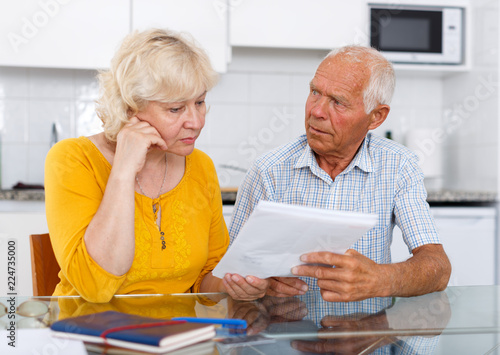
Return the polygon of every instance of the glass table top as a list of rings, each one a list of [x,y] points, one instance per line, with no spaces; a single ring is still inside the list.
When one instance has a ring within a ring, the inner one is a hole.
[[[319,292],[310,291],[306,295],[286,298],[268,297],[252,302],[238,302],[223,294],[128,295],[116,296],[108,303],[98,304],[87,302],[79,297],[0,297],[0,302],[8,309],[17,308],[16,325],[18,329],[27,328],[48,327],[54,322],[61,319],[111,310],[157,318],[188,317],[221,318],[237,318],[246,320],[248,325],[246,331],[233,331],[219,327],[212,347],[206,348],[204,354],[302,354],[320,353],[353,354],[500,354],[500,288],[496,286],[472,286],[468,287],[448,287],[445,291],[412,298],[375,298],[359,302],[337,303],[323,301]],[[48,309],[42,310],[33,317],[26,316],[21,305],[28,300],[37,300],[47,305]],[[8,319],[4,314],[0,319],[0,329],[7,329]],[[88,347],[89,354],[101,353],[91,351]]]

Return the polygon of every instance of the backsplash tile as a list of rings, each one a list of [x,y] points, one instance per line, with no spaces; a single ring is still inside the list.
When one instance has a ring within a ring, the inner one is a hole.
[[[28,68],[16,68],[0,67],[0,98],[14,98],[27,97],[28,93]]]
[[[37,98],[29,101],[29,120],[29,143],[46,143],[47,145],[51,142],[52,134],[52,127],[54,123],[59,127],[58,134],[58,140],[74,136],[73,123],[74,117],[72,101],[68,99],[64,99],[58,100]]]
[[[314,70],[326,53],[322,51],[314,51],[235,48],[228,73],[221,75],[219,84],[207,95],[207,103],[210,108],[204,130],[196,145],[211,156],[219,174],[222,187],[238,186],[255,157],[291,140],[304,132],[305,104]],[[58,139],[94,134],[101,131],[101,123],[95,112],[95,100],[98,96],[97,71],[88,70],[0,68],[0,128],[3,119],[2,138],[2,189],[9,189],[19,181],[30,183],[41,183],[43,179],[43,160],[50,146],[52,125],[55,121],[60,129]],[[443,124],[443,82],[438,78],[398,73],[396,93],[392,104],[389,118],[375,133],[382,135],[389,129],[395,140],[404,143],[405,133],[414,128],[436,127]]]
[[[29,82],[29,95],[33,98],[43,98],[52,99],[61,98],[70,99],[75,97],[74,70],[49,69],[47,68],[28,68]]]
[[[75,98],[82,100],[86,100],[93,101],[97,99],[99,91],[97,76],[97,71],[89,70],[78,70],[74,72],[75,94]]]
[[[208,153],[213,160],[217,171],[220,183],[222,187],[239,186],[244,177],[246,171],[250,166],[246,160],[242,160],[242,153],[236,149],[229,149],[222,147],[215,147],[211,146]]]
[[[299,119],[303,120],[303,116],[298,118],[289,105],[282,105],[278,104],[272,105],[260,105],[254,104],[250,109],[250,114],[249,129],[247,135],[244,140],[250,145],[254,146],[260,153],[264,149],[260,147],[272,146],[275,147],[287,143],[295,136],[292,125],[293,121]]]
[[[311,74],[293,74],[291,80],[291,101],[296,104],[302,103],[305,105],[306,100],[309,94],[309,86],[310,82],[313,78],[314,72],[309,73]]]
[[[290,85],[291,87],[291,78],[290,74],[255,73],[250,75],[250,102],[254,103],[275,104],[285,104],[290,102],[291,98]]]
[[[27,158],[29,163],[27,169],[27,182],[35,184],[43,184],[44,178],[44,166],[45,158],[48,152],[50,147],[46,144],[39,143],[37,144],[30,144],[28,150],[28,154]]]
[[[447,92],[443,100],[443,109],[445,113],[445,127],[451,131],[444,146],[447,162],[451,169],[445,169],[445,179],[452,188],[462,190],[498,191],[500,188],[498,150],[499,133],[498,102],[499,25],[498,18],[499,1],[484,1],[482,2],[471,2],[472,36],[470,43],[472,56],[473,68],[469,71],[443,78],[443,92]]]
[[[1,99],[0,97],[0,127],[1,141],[4,143],[28,143],[29,139],[28,132],[28,98],[9,98]]]
[[[227,103],[231,104],[238,103],[245,103],[249,102],[250,92],[250,75],[246,73],[238,73],[240,72],[232,73],[231,72],[220,76],[218,84],[207,94],[207,103]]]
[[[2,184],[3,188],[10,188],[18,182],[20,181],[24,182],[28,182],[28,168],[29,164],[28,159],[29,144],[23,144],[15,143],[13,144],[2,144],[1,150],[2,156],[1,162],[2,166],[1,168],[2,176]]]
[[[207,143],[210,145],[221,146],[228,148],[235,146],[243,139],[245,139],[248,131],[249,117],[246,105],[228,104],[212,104],[206,119],[206,124],[204,130],[207,130],[210,138]]]
[[[97,115],[95,110],[95,106],[96,106],[94,101],[82,100],[77,99],[74,103],[75,121],[75,128],[76,132],[75,135],[76,137],[83,136],[88,136],[96,134],[102,131],[102,123]]]

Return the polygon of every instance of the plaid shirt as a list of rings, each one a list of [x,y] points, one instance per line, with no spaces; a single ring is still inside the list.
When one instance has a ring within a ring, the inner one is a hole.
[[[393,141],[368,133],[355,157],[344,171],[333,180],[317,163],[314,153],[310,148],[305,135],[260,157],[249,170],[239,190],[230,225],[230,236],[232,242],[260,199],[264,200],[343,211],[374,213],[378,215],[378,223],[351,247],[378,263],[391,263],[390,247],[392,240],[392,232],[395,224],[401,229],[404,240],[410,250],[425,244],[441,244],[426,199],[427,195],[423,182],[423,174],[418,164],[417,156],[405,147]],[[304,278],[313,289],[317,289],[316,283]]]

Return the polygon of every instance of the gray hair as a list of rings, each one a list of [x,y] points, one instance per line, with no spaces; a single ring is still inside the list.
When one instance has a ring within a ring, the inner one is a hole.
[[[396,80],[394,70],[392,64],[377,50],[373,48],[355,45],[350,45],[334,49],[324,58],[331,58],[342,54],[348,60],[355,63],[364,63],[370,71],[370,77],[367,85],[364,90],[363,97],[364,108],[366,113],[370,113],[377,105],[382,104],[389,105],[392,99],[395,87]]]

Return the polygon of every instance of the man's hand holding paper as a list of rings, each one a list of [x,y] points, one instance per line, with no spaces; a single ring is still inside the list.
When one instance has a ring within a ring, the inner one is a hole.
[[[317,278],[317,282],[324,300],[337,302],[362,300],[371,297],[369,296],[376,288],[378,292],[385,287],[386,283],[382,282],[382,278],[386,276],[383,270],[385,266],[376,264],[375,262],[353,249],[348,249],[344,255],[327,252],[316,252],[303,255],[300,259],[307,264],[293,267],[292,271],[295,276],[305,276]],[[325,266],[317,266],[321,264]]]
[[[306,293],[307,285],[299,279],[293,277],[292,268],[303,264],[301,257],[305,253],[326,252],[342,254],[376,223],[376,215],[370,214],[327,210],[301,206],[289,205],[266,201],[260,201],[252,214],[245,224],[237,238],[223,258],[213,271],[214,275],[221,278],[227,273],[235,273],[245,277],[250,275],[262,279],[271,278],[268,294],[278,296],[287,296]]]

